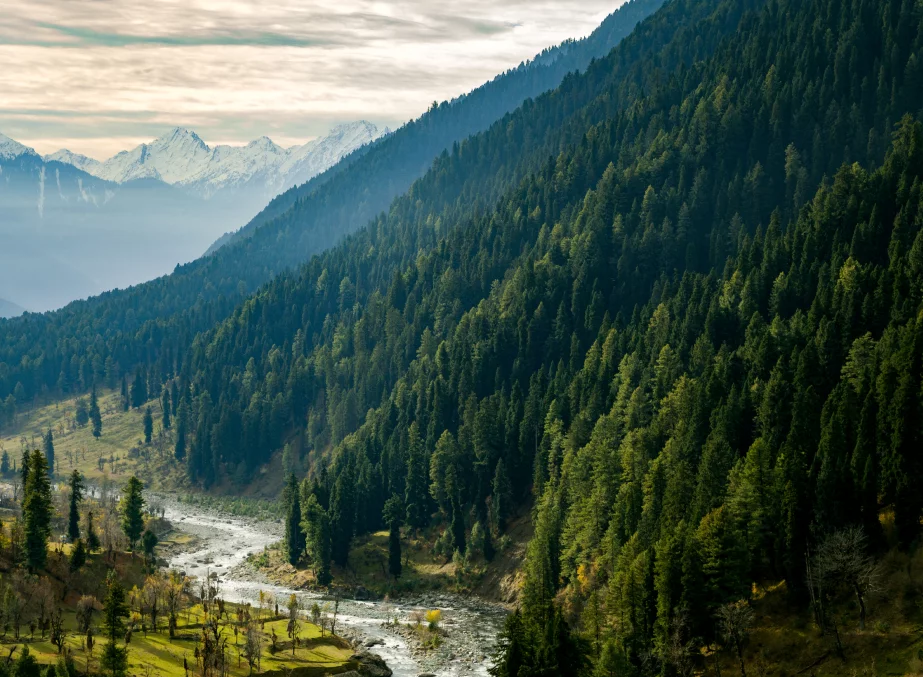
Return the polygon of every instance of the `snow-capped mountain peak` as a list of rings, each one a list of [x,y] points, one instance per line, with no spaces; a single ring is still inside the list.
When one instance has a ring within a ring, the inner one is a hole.
[[[63,149],[45,159],[69,163],[97,177],[120,183],[143,178],[154,178],[170,184],[178,184],[206,198],[223,189],[254,182],[269,198],[322,172],[356,149],[375,140],[388,132],[367,121],[357,121],[336,126],[326,135],[301,146],[282,148],[265,135],[242,146],[219,145],[211,148],[193,131],[182,127],[173,128],[155,140],[127,151],[123,151],[101,163]]]
[[[263,136],[248,143],[245,148],[260,150],[266,152],[278,153],[284,150],[284,149],[277,145],[267,136]]]
[[[0,133],[0,159],[8,160],[13,159],[22,155],[38,155],[34,150]]]
[[[102,165],[99,161],[84,155],[72,152],[66,149],[62,149],[54,153],[43,156],[44,162],[58,162],[71,165],[90,174],[94,174],[96,169]]]

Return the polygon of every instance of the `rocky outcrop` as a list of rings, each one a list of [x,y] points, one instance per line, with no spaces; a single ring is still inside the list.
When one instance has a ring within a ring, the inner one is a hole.
[[[382,658],[374,654],[365,651],[361,651],[352,655],[349,660],[358,663],[357,673],[363,677],[391,677],[393,673]]]

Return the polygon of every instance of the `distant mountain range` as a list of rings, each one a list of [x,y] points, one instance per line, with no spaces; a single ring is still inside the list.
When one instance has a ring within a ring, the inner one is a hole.
[[[347,153],[380,137],[388,132],[367,121],[359,121],[334,127],[329,134],[300,146],[283,148],[264,136],[244,146],[219,145],[211,148],[193,131],[177,127],[148,144],[142,144],[131,150],[123,151],[103,162],[63,149],[43,157],[46,162],[55,161],[69,164],[96,177],[117,183],[140,179],[155,179],[171,185],[179,185],[206,199],[226,188],[238,188],[250,184],[261,190],[268,198],[306,181],[335,163]]]
[[[279,193],[308,180],[387,132],[366,121],[337,126],[327,135],[300,146],[282,148],[265,137],[239,147],[220,145],[211,149],[195,132],[178,127],[152,142],[118,154],[103,162],[63,149],[43,157],[25,145],[0,133],[0,236],[5,244],[0,250],[0,298],[8,299],[11,309],[23,307],[38,311],[60,307],[72,300],[156,278],[201,255],[219,234],[242,226]]]
[[[21,307],[4,299],[0,298],[0,318],[4,318],[15,317],[22,314],[25,310]]]

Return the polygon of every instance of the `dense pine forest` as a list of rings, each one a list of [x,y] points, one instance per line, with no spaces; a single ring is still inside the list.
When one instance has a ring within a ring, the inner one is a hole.
[[[662,0],[633,0],[611,14],[593,34],[582,40],[567,42],[456,100],[441,103],[372,146],[359,150],[329,171],[273,200],[254,220],[214,254],[176,268],[174,274],[124,290],[111,291],[47,315],[29,315],[10,323],[0,322],[0,399],[5,399],[21,383],[22,387],[16,397],[20,403],[51,393],[80,392],[105,375],[110,385],[117,385],[119,374],[130,373],[137,362],[150,361],[155,351],[173,365],[190,346],[195,335],[222,322],[243,299],[275,275],[300,264],[366,224],[432,166],[434,157],[476,132],[484,130],[528,99],[557,86],[569,72],[584,68],[631,32],[635,25],[658,8]],[[518,152],[507,144],[502,156],[469,156],[469,165],[480,159],[479,172],[470,167],[464,179],[436,186],[429,194],[449,206],[464,188],[467,197],[486,204],[511,184],[513,177],[493,174],[498,158]],[[501,136],[506,121],[500,121],[497,134]]]
[[[884,523],[902,550],[917,546],[923,505],[923,429],[923,8],[910,0],[670,0],[605,57],[438,158],[429,172],[364,229],[236,304],[206,298],[238,284],[239,269],[219,270],[221,256],[202,263],[213,277],[188,277],[188,291],[208,278],[201,300],[173,318],[144,324],[159,304],[183,307],[189,295],[160,299],[155,285],[127,305],[98,302],[2,326],[0,389],[10,416],[35,393],[120,383],[164,396],[176,418],[176,457],[196,486],[241,487],[273,454],[286,453],[292,474],[287,483],[291,555],[328,577],[330,562],[346,564],[354,537],[382,529],[439,527],[438,552],[463,555],[475,531],[487,556],[513,515],[531,511],[536,534],[528,547],[521,611],[509,621],[495,673],[502,677],[541,675],[693,674],[698,648],[719,639],[740,646],[753,583],[783,579],[792,602],[813,607],[819,624],[839,637],[825,600],[850,556],[861,568],[888,544]],[[326,238],[292,220],[279,230],[263,226],[242,247],[253,253],[284,231]],[[852,585],[864,619],[864,578]]]

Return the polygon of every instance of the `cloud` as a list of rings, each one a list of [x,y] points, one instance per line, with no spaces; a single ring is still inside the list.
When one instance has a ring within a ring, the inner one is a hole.
[[[71,150],[100,158],[180,124],[197,130],[204,139],[244,142],[262,135],[305,141],[338,123],[363,118],[394,127],[422,113],[432,101],[454,98],[555,43],[589,33],[622,0],[471,0],[463,4],[413,0],[232,0],[47,0],[5,0],[0,27],[0,130],[42,152],[52,152],[65,140]]]

